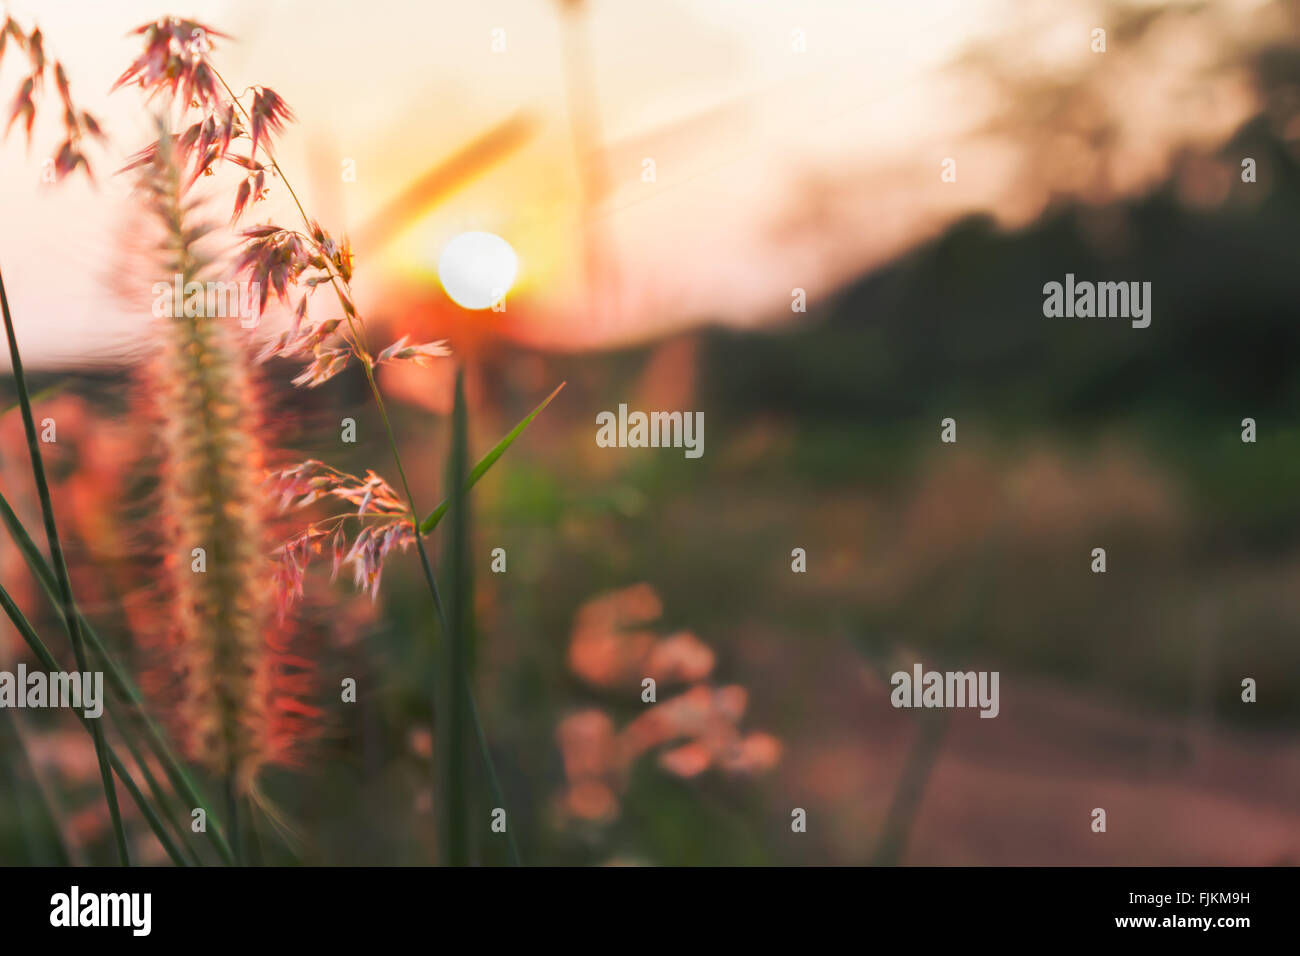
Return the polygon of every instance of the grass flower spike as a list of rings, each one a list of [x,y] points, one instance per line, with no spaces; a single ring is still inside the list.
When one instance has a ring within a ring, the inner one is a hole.
[[[264,471],[260,407],[242,344],[228,320],[182,315],[165,316],[158,331],[158,350],[146,373],[156,416],[161,422],[161,528],[170,612],[161,650],[172,678],[181,725],[192,755],[217,774],[234,781],[236,791],[247,792],[263,762],[287,759],[287,749],[306,731],[315,711],[295,699],[305,662],[293,657],[287,666],[274,626],[269,557],[271,537],[261,484]],[[148,209],[162,225],[167,259],[161,266],[187,283],[200,281],[208,261],[197,246],[210,227],[191,221],[196,205],[185,193],[184,146],[164,133],[139,171],[139,184]]]

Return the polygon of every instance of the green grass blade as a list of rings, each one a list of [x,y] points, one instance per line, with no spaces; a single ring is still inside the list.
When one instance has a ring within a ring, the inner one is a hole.
[[[64,379],[36,392],[31,398],[34,404],[57,396],[67,390],[71,385],[71,379]],[[20,406],[20,401],[15,401],[0,410],[0,417]]]
[[[473,580],[469,525],[469,491],[477,477],[461,481],[468,458],[467,413],[463,387],[463,374],[458,372],[453,413],[453,438],[449,466],[449,487],[461,489],[450,501],[451,526],[448,538],[450,590],[450,631],[444,619],[444,640],[455,647],[454,659],[449,655],[443,673],[455,676],[456,689],[450,706],[457,718],[456,741],[463,749],[466,724],[472,726],[495,807],[505,809],[505,801],[473,692],[472,677],[474,655]],[[479,475],[486,471],[512,441],[558,392],[558,387],[494,452],[492,456],[480,463]],[[514,823],[507,814],[506,832],[508,855],[512,865],[519,866],[521,862],[512,827]],[[464,779],[463,752],[461,748],[459,773]]]
[[[114,709],[104,707],[119,737],[134,761],[150,792],[163,820],[177,837],[186,854],[189,865],[202,866],[202,861],[188,839],[187,832],[182,824],[177,822],[175,807],[162,789],[148,765],[147,761],[136,745]]]
[[[183,867],[187,865],[156,813],[145,798],[121,761],[107,743],[103,742],[106,763],[119,778],[175,865]],[[61,671],[57,661],[4,588],[0,584],[0,605],[15,627],[46,670],[52,672]],[[81,710],[74,710],[74,714],[92,737],[103,741],[102,733],[98,729],[98,721],[87,718]]]
[[[464,676],[467,686],[467,698],[478,745],[483,758],[494,807],[506,808],[504,796],[494,764],[491,758],[487,739],[480,718],[475,696],[466,676]],[[507,815],[506,835],[508,855],[512,866],[521,866],[522,863],[514,833],[515,819]]]
[[[103,666],[110,688],[131,711],[136,721],[145,731],[148,745],[163,767],[174,790],[194,808],[204,809],[207,820],[207,834],[224,862],[229,865],[234,865],[234,855],[225,839],[221,822],[182,762],[178,760],[161,730],[144,709],[143,698],[131,679],[109,654],[93,627],[78,609],[77,613],[83,633],[91,650]],[[62,613],[54,573],[6,499],[0,493],[0,517],[56,611]]]
[[[67,566],[60,543],[49,489],[40,452],[30,400],[2,275],[0,272],[0,304],[10,352],[13,376],[20,403],[34,478],[40,501],[51,558],[56,572],[68,631],[78,669],[87,672],[86,654],[72,594]],[[131,864],[101,726],[96,723],[91,729],[102,782],[113,828],[120,862],[124,867]]]
[[[555,390],[491,449],[471,470],[462,490],[467,491],[489,470],[508,448],[531,423],[550,403],[559,393],[567,383],[562,382]],[[421,522],[419,529],[421,534],[428,534],[436,527],[451,506],[451,500],[447,498],[434,511]]]
[[[20,719],[17,710],[11,710],[3,724],[10,738],[9,747],[14,756],[0,762],[10,777],[19,826],[27,846],[30,863],[39,866],[55,865],[71,866],[71,857],[59,817],[47,795],[19,725]],[[36,795],[36,802],[44,816],[44,822],[53,838],[55,856],[51,860],[38,838],[44,828],[41,820],[35,819],[29,814],[23,792],[26,783]]]
[[[462,672],[462,679],[465,684],[470,717],[472,721],[481,758],[488,780],[495,806],[506,808],[506,803],[480,718],[475,696],[467,675]],[[417,546],[426,582],[429,588],[442,634],[447,635],[450,630],[443,605],[421,537],[417,536]],[[523,865],[512,830],[507,828],[507,843],[511,865],[517,867]]]
[[[449,629],[443,632],[441,680],[443,687],[440,709],[436,715],[438,742],[435,752],[441,757],[439,772],[441,826],[438,839],[444,865],[461,866],[469,863],[468,839],[469,835],[468,782],[465,763],[468,724],[467,679],[469,656],[469,631],[472,587],[468,562],[468,517],[466,513],[467,421],[464,393],[463,369],[457,369],[452,420],[452,440],[448,467],[447,484],[452,490],[450,501],[450,528],[442,553],[449,580],[447,611]]]

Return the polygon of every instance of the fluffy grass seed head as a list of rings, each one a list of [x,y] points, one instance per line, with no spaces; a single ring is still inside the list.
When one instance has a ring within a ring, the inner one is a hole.
[[[146,367],[148,391],[160,429],[158,451],[161,461],[157,532],[164,545],[163,571],[168,608],[160,655],[170,676],[177,718],[192,757],[246,791],[266,761],[288,761],[297,742],[309,733],[319,713],[300,699],[310,673],[309,661],[288,654],[274,614],[270,551],[273,546],[262,485],[265,463],[261,409],[249,364],[232,319],[186,314],[205,310],[186,308],[158,319],[155,352]],[[212,227],[195,220],[197,203],[187,195],[183,146],[164,132],[137,174],[144,207],[162,225],[161,263],[165,275],[180,277],[180,284],[201,283],[210,262],[198,247]]]

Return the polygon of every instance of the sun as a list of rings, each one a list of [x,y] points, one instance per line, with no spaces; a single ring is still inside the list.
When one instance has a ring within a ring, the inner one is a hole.
[[[477,310],[489,308],[502,300],[514,282],[518,271],[518,257],[511,245],[502,237],[486,232],[466,232],[453,237],[442,250],[438,265],[439,278],[448,296],[463,308]]]

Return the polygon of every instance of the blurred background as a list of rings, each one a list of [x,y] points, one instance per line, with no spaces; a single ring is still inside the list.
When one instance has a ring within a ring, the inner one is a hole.
[[[270,85],[297,113],[276,154],[316,219],[354,240],[360,310],[390,338],[448,339],[455,355],[430,369],[382,370],[416,499],[426,511],[442,498],[453,368],[466,368],[474,460],[563,380],[568,385],[473,492],[478,699],[524,861],[539,864],[1294,864],[1300,861],[1300,498],[1297,296],[1300,292],[1300,12],[1293,3],[823,2],[496,0],[474,4],[198,2],[184,12],[126,0],[30,10],[109,135],[93,184],[40,182],[50,136],[10,137],[0,151],[0,259],[40,418],[58,421],[58,443],[44,446],[78,599],[111,648],[135,662],[131,595],[150,589],[137,535],[150,488],[139,455],[155,438],[133,410],[133,368],[148,345],[151,283],[124,280],[115,256],[135,216],[128,182],[111,174],[150,134],[138,97],[106,91],[137,51],[127,31],[165,12],[189,14],[228,34],[212,53],[233,85]],[[296,836],[264,839],[268,863],[420,865],[436,859],[432,738],[433,633],[416,557],[390,556],[377,601],[314,577],[300,622],[315,665],[320,726],[299,767],[271,770],[262,786]],[[91,746],[66,712],[0,712],[0,862],[59,862],[46,836],[55,827],[72,858],[100,859],[110,840]],[[290,387],[296,365],[261,366],[273,463],[313,458],[395,479],[381,425],[355,368],[313,391]],[[449,239],[471,230],[505,237],[520,262],[504,311],[462,309],[442,289],[437,262]],[[891,709],[888,674],[925,669],[1000,671],[1001,714]],[[703,411],[706,453],[597,447],[594,417],[618,408]],[[1043,318],[1043,283],[1078,278],[1152,283],[1152,322]],[[0,383],[0,488],[34,533],[40,523],[11,383]],[[8,539],[0,543],[0,580],[43,631],[59,628]],[[253,219],[288,218],[293,205],[275,182]],[[28,653],[8,623],[0,624],[3,670]],[[474,838],[475,859],[497,864],[505,853],[486,831]],[[641,677],[660,674],[657,703],[641,702]],[[358,680],[356,704],[336,701],[342,678]],[[339,442],[340,418],[357,420],[357,443]],[[134,817],[143,859],[161,854]],[[1094,547],[1107,549],[1107,573],[1089,571]],[[288,317],[271,314],[253,337],[275,333]],[[957,443],[939,442],[945,417],[957,420]],[[807,573],[791,573],[791,549],[806,550]],[[506,549],[507,572],[490,571],[492,548]],[[1241,442],[1244,417],[1258,422],[1258,442]],[[1242,679],[1258,681],[1258,701],[1242,702]],[[791,832],[793,809],[807,810],[807,832]],[[1107,833],[1090,829],[1096,807],[1107,810]]]

